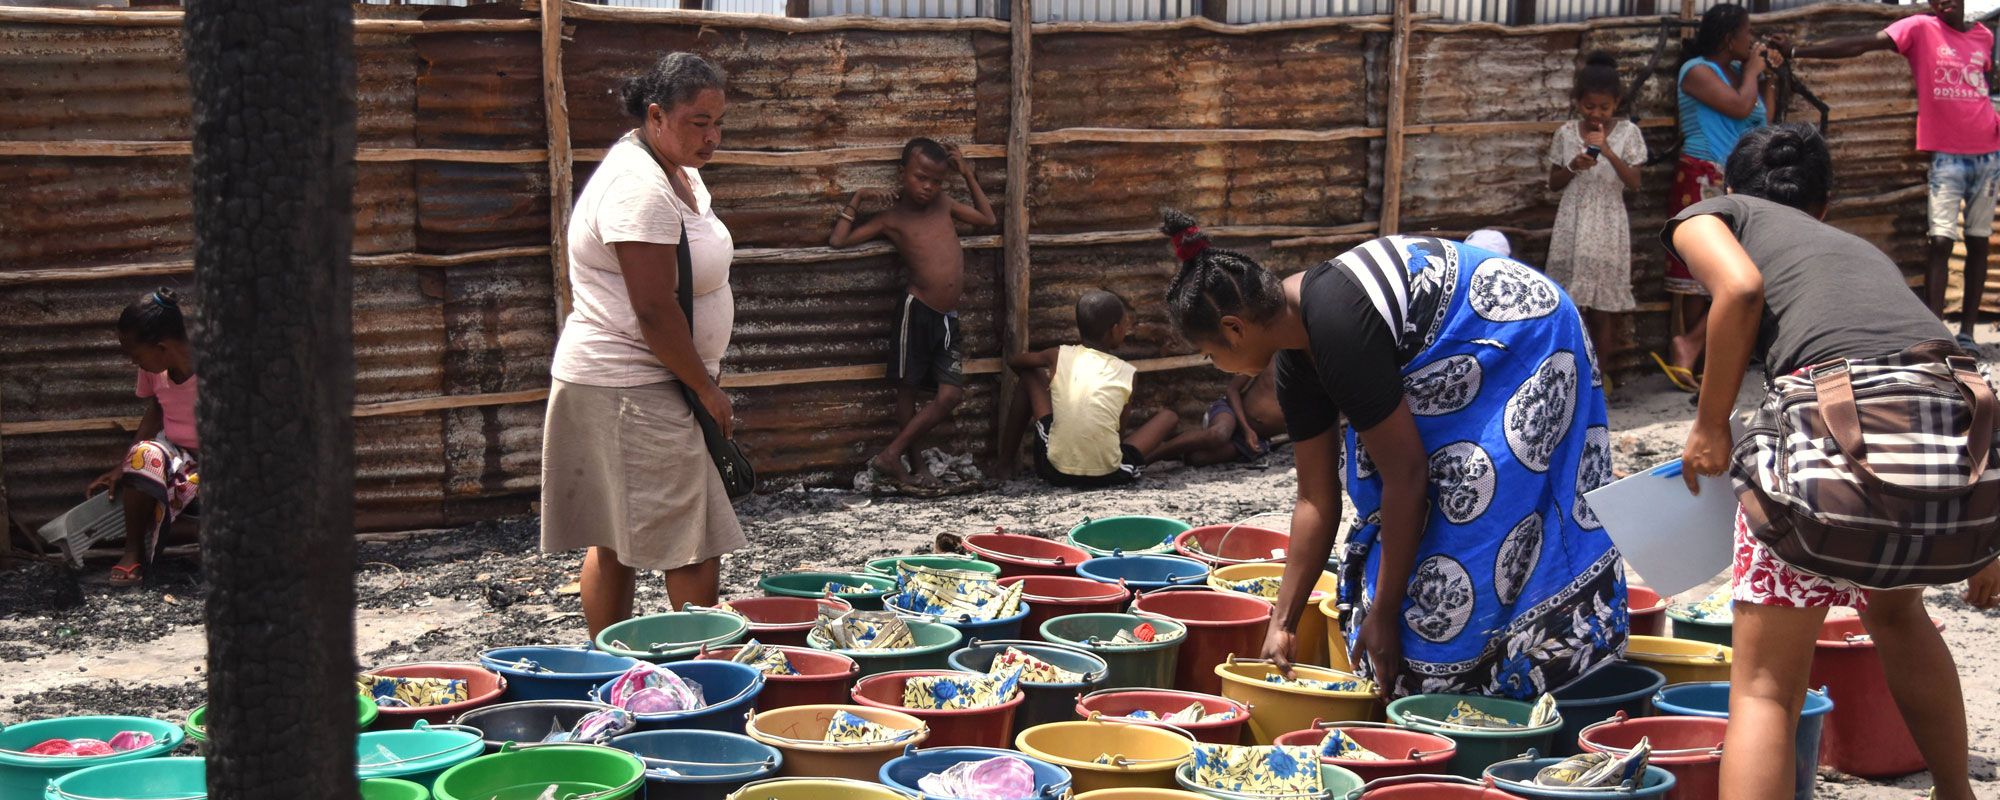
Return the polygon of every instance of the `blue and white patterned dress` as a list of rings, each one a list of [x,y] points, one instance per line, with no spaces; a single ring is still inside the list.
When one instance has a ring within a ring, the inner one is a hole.
[[[1577,308],[1552,280],[1518,261],[1460,243],[1425,237],[1393,236],[1367,243],[1334,260],[1380,299],[1400,306],[1386,317],[1405,321],[1396,335],[1403,360],[1404,394],[1430,458],[1429,513],[1401,615],[1405,664],[1392,694],[1465,693],[1528,699],[1562,686],[1623,652],[1629,628],[1621,557],[1580,495],[1611,479],[1610,443],[1601,376]],[[1339,553],[1342,601],[1355,610],[1347,629],[1351,651],[1375,597],[1382,481],[1352,428],[1346,430],[1341,471],[1360,523]],[[1370,270],[1356,252],[1366,249],[1371,262],[1397,264],[1406,270]],[[1366,674],[1369,662],[1358,650],[1353,661]],[[1379,284],[1406,277],[1400,287]]]

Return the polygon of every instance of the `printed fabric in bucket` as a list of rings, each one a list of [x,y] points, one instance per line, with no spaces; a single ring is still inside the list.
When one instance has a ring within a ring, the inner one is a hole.
[[[888,650],[909,648],[915,645],[914,637],[906,623],[892,611],[840,611],[832,606],[820,605],[817,622],[808,634],[808,642],[827,649],[852,650]]]
[[[608,704],[637,714],[653,714],[690,711],[706,707],[706,702],[699,684],[685,679],[672,671],[651,663],[640,663],[629,669],[613,681],[603,700]]]
[[[1544,694],[1534,705],[1528,722],[1524,724],[1489,714],[1463,701],[1458,702],[1441,721],[1407,714],[1408,718],[1421,720],[1442,727],[1469,730],[1495,730],[1537,728],[1548,724],[1557,718],[1555,700],[1552,694]]]
[[[983,621],[995,620],[1012,616],[1020,610],[1023,587],[1020,583],[1002,586],[995,575],[970,571],[943,569],[899,562],[897,566],[897,582],[902,611],[918,614]]]
[[[1052,684],[1081,683],[1088,677],[1084,674],[1063,669],[1013,647],[1007,647],[992,663],[988,671],[988,675],[998,675],[1009,672],[1017,672],[1020,682]]]
[[[1691,604],[1674,604],[1677,611],[1690,620],[1715,623],[1729,623],[1733,621],[1733,586],[1724,584],[1698,602]]]
[[[1323,758],[1357,761],[1383,761],[1387,759],[1362,745],[1338,728],[1329,731],[1320,746],[1320,752]]]
[[[364,673],[356,678],[359,692],[368,696],[381,708],[431,707],[467,701],[471,696],[467,681],[453,678],[384,676]]]
[[[757,668],[766,675],[799,675],[798,671],[792,667],[790,660],[783,651],[763,645],[754,639],[749,639],[730,660]]]
[[[919,780],[918,788],[927,795],[964,800],[1031,800],[1037,796],[1033,768],[1023,759],[1011,755],[988,759],[960,762],[939,773],[928,774]]]
[[[908,708],[924,710],[951,710],[991,708],[1012,700],[1017,695],[1021,672],[1018,668],[1012,670],[981,675],[972,673],[915,676],[908,679],[904,687],[903,705]]]
[[[1193,754],[1193,780],[1199,787],[1237,794],[1318,797],[1324,792],[1320,769],[1320,756],[1315,748],[1308,746],[1248,746],[1197,744]]]
[[[1195,702],[1181,710],[1162,715],[1148,709],[1136,709],[1128,716],[1111,718],[1162,722],[1170,724],[1216,722],[1234,719],[1237,715],[1234,708],[1212,713],[1207,712],[1206,707],[1201,702]]]
[[[852,744],[888,743],[915,736],[921,729],[900,730],[876,723],[847,711],[838,711],[833,714],[823,739],[826,743]]]
[[[1555,764],[1541,768],[1534,777],[1534,785],[1542,787],[1578,789],[1619,787],[1629,782],[1634,786],[1639,786],[1645,777],[1650,757],[1651,747],[1648,739],[1642,738],[1631,750],[1620,754],[1601,752],[1590,752],[1568,757]]]
[[[1320,691],[1348,693],[1357,692],[1374,692],[1376,687],[1373,681],[1354,676],[1336,680],[1323,680],[1295,677],[1287,678],[1275,672],[1264,677],[1265,682],[1275,685]],[[1348,673],[1336,673],[1344,675]]]
[[[1275,601],[1278,597],[1282,581],[1280,576],[1259,576],[1246,579],[1220,581],[1222,587],[1229,591],[1252,595],[1266,600]]]

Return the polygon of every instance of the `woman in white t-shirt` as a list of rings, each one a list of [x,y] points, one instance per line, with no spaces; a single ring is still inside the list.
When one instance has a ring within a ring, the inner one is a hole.
[[[567,319],[553,359],[542,463],[542,548],[551,552],[589,547],[581,575],[581,598],[591,636],[632,614],[634,570],[665,570],[670,603],[711,606],[717,603],[719,557],[746,544],[738,521],[678,383],[686,383],[727,434],[732,426],[731,402],[716,383],[733,320],[733,300],[728,282],[734,240],[716,215],[699,171],[717,150],[725,107],[725,75],[713,64],[693,54],[675,52],[621,88],[623,107],[640,125],[612,146],[576,201],[567,236],[574,309]],[[677,302],[678,247],[689,247],[693,279],[693,328]]]

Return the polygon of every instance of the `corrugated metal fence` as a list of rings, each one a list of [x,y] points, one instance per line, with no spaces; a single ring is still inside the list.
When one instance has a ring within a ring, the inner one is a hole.
[[[1417,0],[1416,10],[1451,21],[1549,24],[1639,14],[1642,0],[1536,0],[1533,20],[1518,20],[1516,0]],[[1006,0],[810,0],[810,16],[860,15],[899,18],[1007,18]],[[1202,0],[1038,0],[1035,21],[1125,21],[1174,19],[1202,14]],[[1390,13],[1394,0],[1229,0],[1224,21],[1234,24]],[[786,0],[702,0],[705,11],[785,15]],[[608,6],[679,9],[680,0],[592,0]],[[366,0],[373,4],[464,6],[468,0]],[[1822,2],[1869,2],[1865,0],[1768,0],[1769,10],[1776,11]],[[1696,0],[1696,13],[1728,0]],[[1668,0],[1671,9],[1656,2],[1645,4],[1666,11],[1678,10],[1678,4]]]

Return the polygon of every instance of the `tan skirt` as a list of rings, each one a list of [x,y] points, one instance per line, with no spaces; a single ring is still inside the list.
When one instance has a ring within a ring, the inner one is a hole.
[[[594,546],[614,549],[621,563],[637,569],[664,570],[696,564],[743,547],[747,542],[697,426],[676,383],[665,382],[626,388],[599,387],[554,380],[547,405],[542,466],[541,542],[543,551],[556,552]]]

